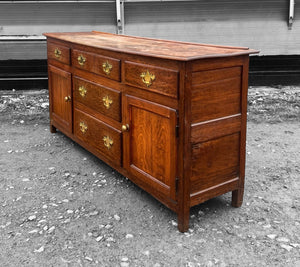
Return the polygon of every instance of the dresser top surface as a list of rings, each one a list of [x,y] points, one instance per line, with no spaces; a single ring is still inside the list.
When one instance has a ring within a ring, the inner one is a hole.
[[[45,36],[72,43],[89,46],[102,49],[119,52],[124,52],[132,54],[178,60],[186,61],[191,60],[205,58],[210,58],[231,56],[244,55],[258,53],[258,51],[243,47],[237,47],[223,46],[203,44],[183,42],[165,40],[128,36],[94,31],[92,32],[54,33],[44,33]]]

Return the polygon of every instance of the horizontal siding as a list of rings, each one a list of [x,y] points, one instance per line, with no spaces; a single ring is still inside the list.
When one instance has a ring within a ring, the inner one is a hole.
[[[287,22],[288,18],[289,1],[277,0],[254,0],[242,1],[238,0],[222,1],[208,1],[201,0],[190,2],[184,2],[134,3],[126,3],[125,8],[126,19],[125,23],[125,34],[167,39],[216,44],[250,47],[261,51],[260,55],[287,55],[300,54],[300,24],[296,20],[291,30],[288,30]],[[300,17],[300,7],[296,5],[295,16],[296,19]]]
[[[191,21],[204,22],[208,20],[216,21],[237,20],[243,19],[250,20],[255,20],[258,18],[265,17],[266,19],[271,17],[285,20],[285,14],[281,11],[288,12],[288,1],[278,0],[251,0],[245,1],[238,0],[216,1],[198,0],[200,1],[181,2],[133,3],[125,3],[127,23],[137,23],[141,21],[146,22],[184,22]]]
[[[115,5],[111,3],[95,3],[85,4],[81,3],[57,4],[41,4],[0,4],[0,35],[40,35],[44,32],[53,31],[66,31],[99,30],[103,30],[115,32]]]
[[[3,42],[5,41],[0,41],[0,61],[5,60],[9,60],[30,59],[28,60],[37,59],[46,59],[47,55],[46,46],[46,42],[44,41],[20,41],[16,42],[12,41]]]
[[[148,37],[204,43],[250,47],[261,51],[260,55],[300,55],[300,24],[297,20],[300,16],[300,6],[295,5],[295,23],[290,31],[287,24],[289,4],[289,0],[247,0],[243,1],[237,0],[219,0],[209,1],[205,0],[193,1],[159,1],[138,3],[127,0],[125,4],[125,34]],[[101,0],[97,2],[78,3],[8,3],[4,4],[0,2],[0,36],[17,36],[21,35],[40,36],[45,32],[80,31],[88,31],[95,30],[116,33],[116,12],[115,3],[109,3]],[[45,41],[5,41],[0,37],[0,60],[15,59],[46,59]]]
[[[37,36],[41,39],[44,32],[64,32],[87,31],[95,30],[116,33],[116,28],[115,24],[116,20],[115,3],[68,3],[64,4],[60,3],[43,3],[33,4],[29,3],[19,4],[0,4],[0,34],[2,37],[0,40],[0,60],[17,59],[46,59],[46,45],[45,41],[38,41],[23,40],[15,41],[11,40],[7,41],[4,36]]]

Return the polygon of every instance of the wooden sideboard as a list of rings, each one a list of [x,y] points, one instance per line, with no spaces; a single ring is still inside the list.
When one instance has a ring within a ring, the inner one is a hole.
[[[232,206],[237,207],[242,204],[244,187],[248,73],[249,54],[258,52],[247,48],[196,44],[126,36],[97,32],[84,32],[82,33],[46,33],[47,42],[50,106],[50,124],[51,132],[59,130],[105,162],[159,200],[178,215],[178,230],[183,232],[188,230],[190,207],[222,194],[232,191]]]

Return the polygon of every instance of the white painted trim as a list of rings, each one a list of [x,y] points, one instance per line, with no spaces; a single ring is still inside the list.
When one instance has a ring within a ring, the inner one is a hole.
[[[50,4],[54,3],[113,3],[116,1],[112,0],[52,0],[54,1],[48,0],[35,0],[37,1],[31,0],[26,1],[10,0],[11,1],[5,0],[7,1],[0,1],[0,5],[3,4],[37,4],[37,3],[41,4],[46,3]]]
[[[289,13],[289,18],[288,25],[290,30],[292,27],[293,22],[294,18],[294,10],[295,2],[294,0],[290,0]]]
[[[0,37],[0,42],[3,41],[35,41],[45,41],[46,39],[46,37],[45,36],[29,35],[11,35],[3,35],[1,36]]]
[[[124,9],[124,0],[116,0],[116,8],[117,26],[117,33],[120,34],[124,34],[125,26]]]
[[[131,2],[135,3],[136,1],[136,3],[149,2],[189,2],[200,1],[198,0],[124,0],[124,2],[129,2],[127,3]]]

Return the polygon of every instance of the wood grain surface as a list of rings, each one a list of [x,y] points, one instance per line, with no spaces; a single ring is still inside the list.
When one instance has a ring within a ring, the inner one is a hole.
[[[257,51],[243,47],[219,46],[183,42],[179,42],[146,38],[141,38],[93,31],[94,32],[74,33],[45,33],[44,35],[48,37],[55,38],[77,44],[81,44],[97,48],[106,49],[110,51],[114,51],[162,58],[178,60],[184,60],[182,61],[204,58],[225,57],[229,56],[248,55],[252,53],[257,53]]]
[[[247,107],[247,99],[249,54],[256,51],[245,48],[195,44],[124,36],[95,32],[88,33],[58,33],[46,34],[49,40],[49,60],[50,128],[53,133],[57,128],[134,182],[178,214],[178,231],[185,232],[189,227],[189,216],[191,207],[209,199],[231,191],[232,195],[232,206],[237,207],[242,204],[244,187]],[[67,57],[57,60],[52,51],[58,47],[71,54],[71,60]],[[108,60],[112,66],[110,75],[104,74],[102,64]],[[77,60],[82,56],[85,60]],[[70,99],[63,100],[70,95]]]

